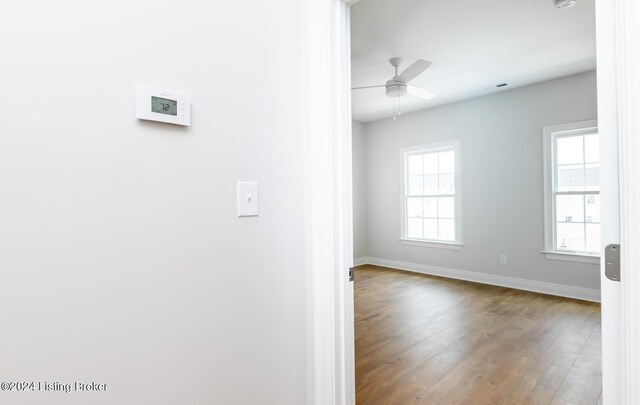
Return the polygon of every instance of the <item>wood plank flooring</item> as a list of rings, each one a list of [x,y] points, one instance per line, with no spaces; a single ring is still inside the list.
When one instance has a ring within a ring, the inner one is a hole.
[[[601,395],[601,337],[599,304],[467,282],[417,274],[368,265],[357,267],[355,274],[355,316],[357,405],[429,405],[436,404],[467,405],[597,405]]]

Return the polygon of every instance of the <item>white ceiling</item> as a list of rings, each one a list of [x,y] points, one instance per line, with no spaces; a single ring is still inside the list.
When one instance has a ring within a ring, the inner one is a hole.
[[[437,97],[428,101],[408,95],[400,99],[400,110],[405,113],[456,101],[488,94],[595,69],[595,0],[579,0],[575,6],[564,9],[555,8],[552,0],[360,0],[351,9],[352,65],[352,87],[383,84],[393,76],[393,69],[387,59],[399,55],[406,60],[400,70],[419,58],[431,61],[433,66],[411,83],[436,93]],[[356,121],[367,122],[393,116],[393,98],[386,97],[384,88],[352,91],[353,117]],[[499,90],[494,85],[504,82],[509,85]]]

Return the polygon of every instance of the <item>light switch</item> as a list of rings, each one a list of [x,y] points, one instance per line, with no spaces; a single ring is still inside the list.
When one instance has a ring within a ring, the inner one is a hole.
[[[239,217],[258,216],[258,182],[237,182],[237,209]]]

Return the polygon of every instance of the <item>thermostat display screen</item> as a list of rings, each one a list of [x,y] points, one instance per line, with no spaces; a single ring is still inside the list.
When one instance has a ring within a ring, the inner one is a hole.
[[[151,108],[152,112],[169,115],[177,116],[177,101],[153,96],[151,98]]]

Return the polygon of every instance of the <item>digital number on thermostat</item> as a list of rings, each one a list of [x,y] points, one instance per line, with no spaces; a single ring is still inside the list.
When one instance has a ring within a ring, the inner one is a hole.
[[[152,112],[169,115],[177,116],[177,101],[153,96],[152,95],[151,100],[152,100],[151,107]]]

